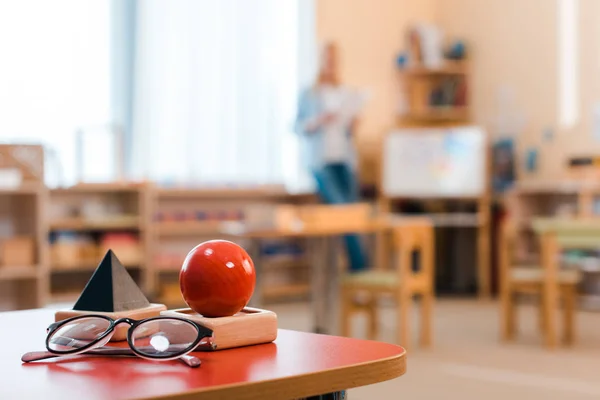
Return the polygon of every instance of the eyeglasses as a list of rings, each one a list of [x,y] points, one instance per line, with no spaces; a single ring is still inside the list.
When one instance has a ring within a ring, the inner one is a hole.
[[[21,359],[26,362],[62,355],[77,355],[82,353],[123,355],[130,351],[135,355],[145,359],[154,360],[171,360],[184,357],[182,361],[191,366],[185,356],[200,346],[205,345],[214,350],[215,346],[211,340],[213,331],[190,320],[173,317],[154,317],[141,320],[122,318],[115,320],[109,317],[101,315],[84,315],[71,318],[51,324],[47,329],[46,348],[51,355],[39,353],[29,353]],[[130,349],[119,349],[103,347],[110,341],[116,331],[116,327],[123,323],[130,324],[127,334],[127,342]],[[191,364],[200,364],[192,361]]]

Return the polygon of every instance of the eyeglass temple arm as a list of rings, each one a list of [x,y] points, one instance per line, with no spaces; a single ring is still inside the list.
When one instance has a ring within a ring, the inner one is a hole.
[[[83,355],[87,354],[92,355],[119,356],[132,356],[136,355],[129,349],[125,348],[121,349],[117,348],[112,348],[102,347],[88,351],[82,354]],[[28,352],[21,357],[21,361],[27,363],[51,358],[60,357],[61,355],[56,354],[46,351],[37,351],[33,352]],[[200,366],[201,362],[197,357],[189,355],[183,355],[177,359],[192,368]]]
[[[60,354],[55,354],[48,351],[35,351],[33,352],[28,352],[22,356],[21,361],[25,362],[29,362],[58,357],[65,356]],[[82,354],[110,355],[118,356],[119,355],[135,355],[130,349],[124,348],[123,349],[117,348],[99,348],[97,349],[90,350]]]

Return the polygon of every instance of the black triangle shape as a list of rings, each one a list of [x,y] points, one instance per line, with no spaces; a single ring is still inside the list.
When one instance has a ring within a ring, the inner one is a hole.
[[[104,257],[88,282],[72,309],[82,311],[113,312],[125,311],[142,308],[149,306],[149,302],[128,272],[111,250],[109,250]]]

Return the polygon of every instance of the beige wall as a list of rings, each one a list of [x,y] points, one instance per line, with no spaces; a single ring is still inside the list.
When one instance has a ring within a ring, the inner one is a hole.
[[[379,148],[381,135],[393,126],[398,95],[397,78],[395,71],[395,60],[398,53],[403,46],[403,35],[410,22],[423,21],[432,21],[434,14],[434,0],[317,0],[317,31],[320,40],[334,40],[341,49],[341,74],[344,81],[351,85],[369,89],[372,93],[371,101],[362,115],[357,137],[361,155],[362,177],[365,181],[374,182],[377,176],[377,168],[373,160]]]
[[[362,164],[362,179],[373,183],[377,176],[377,168],[373,161],[380,145],[382,134],[393,126],[399,91],[394,62],[397,52],[404,47],[403,34],[411,22],[430,21],[438,22],[448,38],[461,37],[470,45],[472,57],[472,83],[471,87],[475,122],[484,125],[493,135],[498,136],[494,123],[498,115],[497,101],[499,93],[504,89],[514,93],[514,109],[525,118],[526,125],[516,136],[520,159],[521,178],[539,179],[560,177],[564,174],[566,157],[586,153],[600,154],[600,144],[592,136],[592,107],[600,97],[600,0],[580,0],[580,102],[580,118],[577,125],[567,130],[559,126],[558,89],[557,0],[379,0],[317,0],[317,27],[320,40],[335,40],[342,50],[342,78],[349,84],[371,89],[373,97],[362,117],[358,138]],[[528,176],[522,169],[524,152],[531,147],[539,148],[539,171]],[[545,141],[543,132],[547,129],[553,130],[554,134],[552,141]]]
[[[581,0],[579,29],[580,39],[580,119],[574,128],[566,129],[559,127],[558,86],[558,16],[556,0],[438,0],[436,4],[436,19],[446,34],[463,38],[468,42],[472,50],[473,62],[473,74],[472,89],[475,122],[483,124],[495,135],[492,121],[495,116],[497,93],[503,86],[514,90],[517,108],[525,116],[527,124],[516,138],[521,155],[529,146],[538,146],[540,153],[540,170],[532,176],[522,173],[521,177],[535,179],[558,178],[564,175],[566,158],[571,155],[591,152],[600,153],[600,143],[594,140],[591,131],[591,106],[600,96],[600,3],[596,0]],[[543,140],[543,131],[547,128],[554,129],[554,139],[549,142]]]
[[[564,135],[564,143],[569,154],[576,154],[587,153],[600,154],[600,138],[596,139],[592,131],[592,111],[595,104],[600,103],[600,1],[594,0],[580,0],[581,4],[580,33],[581,37],[580,64],[581,82],[580,86],[581,98],[581,117],[580,122],[574,130]]]

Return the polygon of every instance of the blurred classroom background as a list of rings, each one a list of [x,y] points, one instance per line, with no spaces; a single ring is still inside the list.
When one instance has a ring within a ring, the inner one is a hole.
[[[400,379],[350,391],[350,398],[479,399],[600,399],[600,181],[600,2],[593,0],[178,0],[0,1],[0,310],[72,305],[108,248],[113,250],[151,301],[184,307],[177,275],[187,252],[202,241],[224,237],[246,246],[258,245],[261,305],[278,313],[280,328],[313,331],[315,250],[306,238],[283,234],[262,238],[246,237],[233,227],[283,229],[291,213],[317,232],[344,222],[359,236],[369,263],[362,271],[350,271],[343,240],[334,241],[336,329],[335,333],[405,344],[410,352],[408,373]],[[322,67],[323,44],[336,46],[336,79],[363,94],[350,137],[357,152],[355,175],[359,196],[352,200],[323,202],[323,194],[303,157],[303,134],[296,129],[304,90],[313,86]]]

